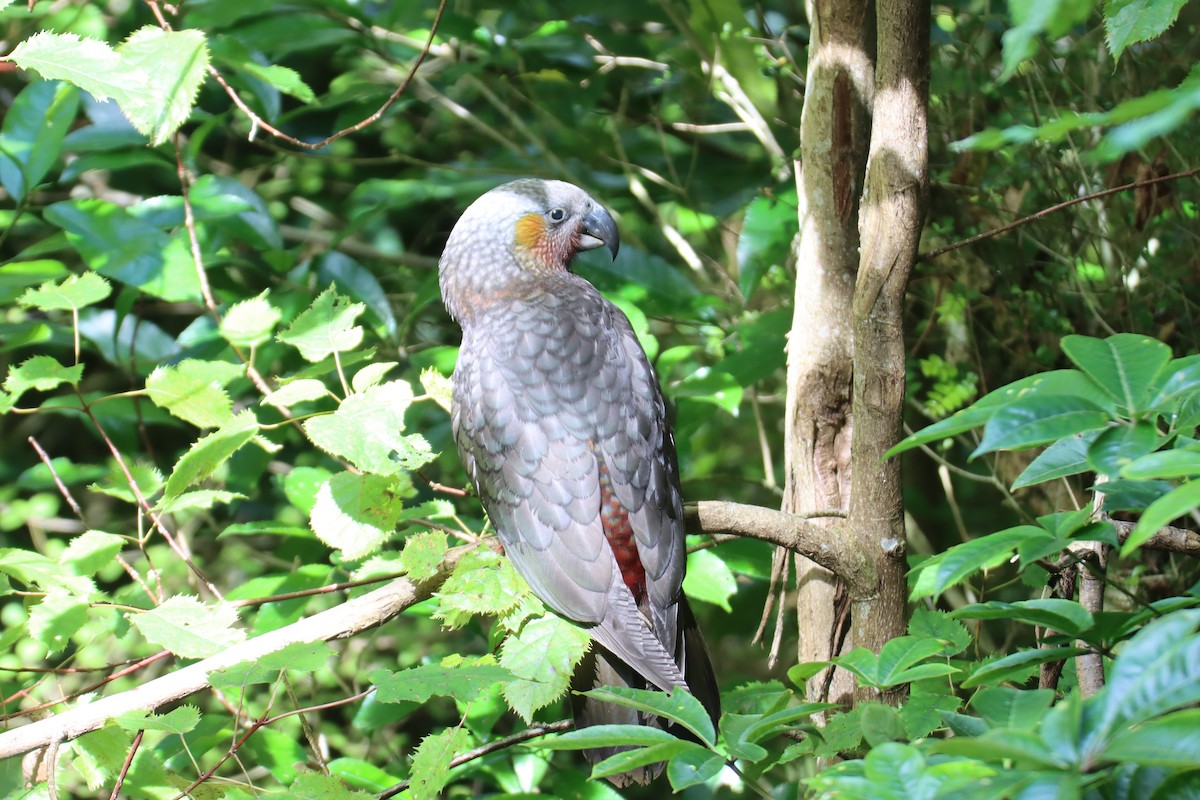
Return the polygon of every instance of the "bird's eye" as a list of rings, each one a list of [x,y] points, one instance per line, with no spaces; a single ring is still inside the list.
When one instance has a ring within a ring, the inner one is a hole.
[[[557,223],[562,222],[566,217],[566,211],[561,208],[554,208],[549,212],[548,216],[551,221]]]

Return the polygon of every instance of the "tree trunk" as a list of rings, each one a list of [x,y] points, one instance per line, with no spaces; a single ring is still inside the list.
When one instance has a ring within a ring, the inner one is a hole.
[[[846,581],[842,600],[834,574],[796,555],[799,661],[827,660],[852,645],[878,650],[887,639],[905,632],[904,537],[898,462],[882,462],[879,456],[899,438],[904,386],[903,297],[923,222],[926,188],[925,101],[928,83],[928,10],[909,0],[880,1],[877,10],[864,0],[809,0],[811,36],[802,124],[802,161],[797,170],[800,200],[800,235],[794,251],[797,267],[794,320],[788,346],[787,475],[783,511],[799,513],[831,508],[849,511],[854,546],[861,555],[861,572]],[[809,697],[845,701],[852,689],[848,676],[822,673],[809,682]],[[876,12],[880,34],[876,43]]]

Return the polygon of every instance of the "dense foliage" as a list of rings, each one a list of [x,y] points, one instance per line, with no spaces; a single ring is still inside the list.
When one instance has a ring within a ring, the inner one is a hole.
[[[853,649],[836,660],[882,699],[834,710],[797,688],[825,665],[789,661],[786,616],[766,620],[785,629],[779,667],[751,640],[766,601],[772,551],[764,542],[692,536],[688,580],[725,691],[719,732],[689,696],[610,692],[610,699],[657,711],[695,734],[688,742],[653,729],[562,732],[568,679],[587,637],[544,610],[493,548],[450,443],[446,401],[458,334],[439,303],[435,260],[458,211],[507,176],[538,174],[584,185],[620,217],[621,258],[582,257],[577,268],[627,311],[673,403],[686,497],[778,506],[798,197],[795,174],[809,29],[793,4],[618,0],[585,15],[571,2],[207,2],[1,4],[0,149],[0,443],[0,749],[29,722],[137,692],[206,662],[210,687],[182,702],[151,704],[25,759],[0,760],[0,797],[32,797],[250,797],[619,796],[599,775],[669,759],[664,782],[692,796],[967,797],[1200,797],[1200,579],[1194,520],[1200,497],[1197,186],[1200,8],[1177,1],[956,3],[935,6],[930,94],[932,205],[909,310],[911,436],[904,444],[912,570],[910,630],[877,653]],[[245,661],[239,648],[330,611],[335,619],[388,585],[413,589],[397,619],[332,643],[317,635]],[[639,746],[592,772],[571,750],[610,742]],[[937,250],[1073,198],[1081,201],[966,247]],[[1089,664],[1101,664],[1106,682],[1088,689]],[[1101,611],[1084,598],[1084,584],[1100,586]],[[666,784],[621,794],[660,797]]]

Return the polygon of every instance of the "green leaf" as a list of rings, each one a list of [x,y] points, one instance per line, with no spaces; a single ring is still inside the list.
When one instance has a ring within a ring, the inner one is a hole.
[[[746,208],[737,242],[738,288],[744,298],[750,298],[759,284],[763,275],[772,266],[782,266],[788,257],[793,238],[798,231],[797,199],[794,192],[789,192],[786,198],[761,196],[754,198]]]
[[[984,425],[1000,410],[1016,402],[1025,402],[1041,396],[1071,396],[1095,400],[1095,395],[1102,394],[1091,380],[1079,370],[1058,370],[1026,377],[991,392],[968,407],[908,437],[887,452],[884,457],[889,457],[923,444],[951,437]]]
[[[414,581],[423,581],[436,575],[445,558],[448,541],[446,533],[437,530],[418,533],[407,537],[401,556],[401,562],[409,578]]]
[[[995,601],[970,605],[956,610],[950,614],[954,619],[1001,619],[1054,629],[1062,634],[1077,638],[1093,627],[1094,621],[1092,614],[1078,602],[1055,598],[1046,598],[1010,603]]]
[[[395,362],[375,362],[365,366],[356,373],[351,381],[352,390],[356,393],[363,393],[372,388],[378,386],[385,375],[399,364]]]
[[[179,496],[189,487],[209,477],[239,449],[251,440],[259,431],[258,423],[252,411],[244,410],[224,423],[221,427],[196,441],[176,463],[165,484],[164,495],[168,500]]]
[[[707,712],[698,700],[688,692],[677,690],[670,695],[660,691],[634,689],[627,687],[608,686],[594,689],[583,693],[587,697],[603,702],[611,702],[665,718],[678,724],[695,734],[703,744],[712,747],[716,736],[712,721]]]
[[[86,601],[64,590],[56,589],[48,592],[41,602],[33,606],[29,611],[28,630],[31,638],[45,646],[48,655],[53,655],[62,652],[70,643],[71,637],[80,630],[87,621],[89,605]]]
[[[628,746],[649,746],[677,741],[677,737],[662,729],[649,726],[632,724],[606,724],[586,727],[555,736],[542,738],[537,741],[537,747],[553,750],[577,750],[593,748]]]
[[[964,625],[944,612],[918,607],[914,611],[908,625],[908,634],[914,637],[936,639],[943,646],[937,655],[944,657],[951,657],[963,652],[971,643],[972,637]]]
[[[596,764],[590,777],[596,779],[625,772],[672,759],[684,754],[708,752],[693,742],[676,739],[670,742],[665,742],[641,748],[620,752]]]
[[[1200,480],[1193,480],[1178,487],[1153,502],[1146,510],[1122,546],[1121,553],[1123,557],[1135,552],[1137,548],[1174,519],[1184,515],[1200,505]]]
[[[363,334],[362,328],[353,323],[366,309],[363,303],[350,303],[346,298],[336,294],[335,286],[330,286],[277,337],[279,341],[296,347],[304,358],[311,362],[317,362],[333,354],[353,349],[361,343]]]
[[[690,597],[719,606],[728,613],[732,612],[728,599],[737,592],[736,580],[732,572],[722,558],[711,550],[705,549],[689,553],[683,587],[686,594]]]
[[[333,476],[319,488],[310,517],[310,523],[313,531],[321,541],[330,547],[341,551],[343,560],[360,560],[374,552],[394,535],[395,527],[403,508],[403,498],[412,491],[406,481],[377,475],[342,472]]]
[[[184,658],[208,658],[246,640],[245,632],[235,627],[237,620],[236,608],[223,603],[210,605],[201,604],[195,597],[181,595],[170,598],[153,610],[129,615],[130,621],[148,641]]]
[[[413,398],[412,390],[407,382],[398,380],[369,388],[346,398],[334,413],[311,418],[304,423],[304,428],[315,445],[332,454],[346,459],[362,471],[382,475],[394,475],[415,470],[435,457],[425,438],[418,434],[402,435],[405,426],[404,415]]]
[[[1003,34],[1003,58],[1004,68],[999,79],[1002,83],[1013,76],[1022,62],[1033,55],[1038,37],[1044,34],[1051,39],[1059,38],[1076,25],[1084,22],[1093,9],[1093,4],[1088,0],[1011,0],[1009,5],[1013,26]]]
[[[503,690],[506,701],[527,722],[531,722],[535,712],[555,701],[566,693],[575,670],[591,643],[590,636],[581,629],[552,613],[526,623],[518,635],[506,637],[501,650],[500,664],[511,672],[515,679],[505,684]]]
[[[425,737],[414,753],[409,788],[413,800],[436,800],[449,781],[450,762],[457,753],[468,749],[471,741],[470,733],[465,728],[449,728],[437,733]]]
[[[104,278],[91,271],[76,275],[72,275],[59,282],[49,281],[36,288],[29,289],[16,301],[21,305],[45,311],[58,310],[70,310],[75,311],[103,300],[111,294],[111,286]]]
[[[1089,652],[1086,648],[1070,647],[1047,647],[1023,650],[986,663],[977,669],[967,678],[962,681],[962,688],[969,688],[997,683],[1025,673],[1029,667],[1052,661],[1063,660]]]
[[[280,408],[290,408],[300,403],[332,397],[332,393],[328,389],[323,382],[315,379],[299,379],[284,384],[278,389],[265,396],[261,402]]]
[[[499,615],[517,606],[529,591],[527,585],[505,558],[486,547],[477,547],[463,555],[438,593],[439,607],[435,615],[451,628],[463,627],[475,614]]]
[[[1156,425],[1142,421],[1132,425],[1124,424],[1113,426],[1103,431],[1088,450],[1088,459],[1091,469],[1102,475],[1115,476],[1128,464],[1152,452],[1162,443]]]
[[[1067,436],[1104,427],[1110,420],[1110,416],[1089,399],[1076,396],[1039,395],[1011,404],[998,411],[987,421],[981,443],[969,457],[974,458],[987,453],[1000,450],[1020,450],[1057,440]]]
[[[1123,467],[1120,472],[1121,477],[1138,480],[1145,480],[1159,478],[1188,478],[1200,475],[1200,451],[1185,449],[1173,449],[1148,454]]]
[[[1132,728],[1127,728],[1117,731],[1102,753],[1106,760],[1118,762],[1130,761],[1141,764],[1158,765],[1182,769],[1195,769],[1200,767],[1200,709],[1190,709],[1169,714],[1161,718],[1152,720]]]
[[[349,759],[337,759],[328,765],[334,775],[325,775],[317,773],[307,773],[299,774],[287,790],[286,796],[287,800],[372,800],[378,792],[397,782],[394,778],[369,791],[351,790],[346,786],[341,772],[335,769],[335,765],[343,764]],[[241,798],[230,798],[226,795],[227,800],[244,800]],[[381,769],[374,773],[386,775]],[[252,795],[247,795],[245,800],[252,800]]]
[[[158,228],[132,214],[129,210],[99,198],[55,202],[43,211],[46,221],[66,231],[68,240],[90,268],[105,276],[135,287],[169,302],[197,301],[201,300],[198,278],[185,238],[169,236]]]
[[[860,723],[864,739],[872,748],[877,747],[887,742],[903,741],[907,738],[903,721],[897,709],[877,702],[867,702],[860,705]]]
[[[1200,354],[1174,359],[1163,370],[1154,395],[1148,404],[1150,408],[1169,414],[1175,410],[1182,398],[1194,395],[1200,390]]]
[[[326,667],[333,652],[329,644],[325,642],[294,642],[281,649],[249,661],[245,661],[210,673],[209,681],[216,688],[240,691],[251,685],[275,683],[282,673],[288,670],[306,673],[311,673]]]
[[[1049,537],[1045,530],[1037,526],[1023,525],[997,532],[957,545],[924,561],[914,569],[916,577],[910,596],[911,601],[931,596],[938,596],[948,588],[957,584],[971,574],[997,566],[1011,558],[1018,545],[1029,539]]]
[[[1033,460],[1012,484],[1011,491],[1091,470],[1088,460],[1088,448],[1105,431],[1093,430],[1060,439],[1049,446]]]
[[[229,307],[221,319],[219,327],[220,335],[231,344],[244,347],[255,347],[268,340],[272,331],[281,319],[281,312],[268,301],[269,291],[265,290],[256,297],[241,301]]]
[[[500,682],[509,681],[514,677],[508,668],[492,665],[464,665],[449,667],[433,664],[428,664],[396,672],[380,669],[371,671],[367,676],[377,688],[377,696],[380,702],[391,703],[411,702],[424,703],[434,696],[453,697],[464,703],[471,702]]]
[[[117,725],[131,732],[144,731],[162,731],[180,735],[193,730],[200,721],[200,711],[194,706],[184,705],[163,714],[155,714],[144,710],[130,711],[116,716],[113,720]]]
[[[144,86],[124,99],[117,97],[123,111],[137,130],[148,137],[152,146],[162,144],[187,120],[207,71],[209,55],[204,32],[194,29],[169,31],[154,25],[148,25],[136,31],[117,48],[122,70],[128,74],[143,74]]]
[[[34,81],[20,91],[6,110],[0,134],[0,183],[18,203],[24,200],[43,180],[60,155],[65,137],[76,116],[79,102],[79,92],[71,86],[50,81]],[[23,42],[17,45],[14,55],[24,46]]]
[[[65,383],[76,387],[83,376],[83,364],[66,367],[49,355],[34,356],[17,366],[10,366],[8,375],[3,384],[4,388],[11,396],[13,403],[29,390],[50,391]]]
[[[1145,409],[1147,396],[1155,386],[1155,379],[1172,358],[1170,346],[1150,337],[1136,334],[1116,334],[1103,340],[1079,335],[1068,335],[1060,342],[1064,352],[1082,370],[1115,399],[1128,414],[1135,414]]]
[[[1020,690],[1009,687],[996,686],[983,688],[971,698],[971,706],[991,728],[1001,729],[1006,728],[1020,730],[1036,730],[1054,700],[1054,691],[1049,689],[1027,690]]]
[[[185,359],[177,364],[157,367],[146,380],[146,389],[153,402],[176,417],[201,428],[214,428],[225,424],[232,419],[232,403],[224,388],[235,379],[246,374],[244,365],[220,361],[206,361],[195,359]]]
[[[672,396],[681,398],[686,397],[714,404],[736,417],[743,397],[743,388],[734,376],[727,372],[707,367],[702,367],[682,381],[666,387]]]
[[[944,646],[938,640],[913,636],[900,636],[886,643],[878,656],[865,648],[857,648],[833,661],[854,674],[862,681],[876,687],[885,688],[923,678],[953,673],[958,670],[946,664],[928,664],[917,667],[918,663],[939,654]]]
[[[191,510],[208,510],[219,504],[230,504],[237,500],[246,498],[244,494],[220,490],[205,490],[186,491],[172,498],[162,498],[155,506],[157,512],[176,514]]]
[[[700,750],[694,750],[681,753],[670,759],[667,766],[667,775],[674,791],[679,792],[686,788],[708,782],[716,776],[724,767],[726,763],[725,758],[719,754]]]
[[[311,88],[305,83],[297,72],[291,68],[275,65],[262,65],[248,59],[237,64],[238,68],[250,75],[270,85],[281,92],[308,104],[315,103],[316,97]]]
[[[1139,42],[1149,41],[1160,37],[1175,21],[1186,0],[1106,0],[1104,4],[1104,20],[1107,44],[1113,56],[1114,61],[1118,61],[1128,47]]]
[[[420,380],[427,395],[431,398],[447,413],[451,412],[452,381],[430,366],[421,371]]]
[[[87,91],[99,102],[113,97],[120,103],[142,89],[144,77],[140,74],[130,75],[125,70],[117,53],[105,43],[94,39],[82,39],[76,34],[61,34],[39,31],[18,44],[5,59],[12,61],[23,69],[34,70],[48,80],[61,80]]]
[[[95,530],[90,530],[72,539],[60,557],[62,563],[71,567],[77,575],[91,576],[109,564],[125,546],[125,539],[120,536]]]

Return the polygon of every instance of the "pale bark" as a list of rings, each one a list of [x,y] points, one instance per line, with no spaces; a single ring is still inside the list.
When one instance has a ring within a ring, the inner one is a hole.
[[[853,331],[850,315],[858,257],[857,203],[861,190],[869,136],[869,110],[874,84],[869,31],[870,3],[865,1],[814,0],[808,4],[811,36],[801,129],[802,159],[797,171],[800,206],[800,233],[794,253],[797,273],[793,323],[788,345],[788,386],[785,457],[787,468],[783,510],[795,513],[828,508],[848,509],[850,488],[851,386],[853,370]],[[801,556],[797,556],[798,657],[800,661],[826,660],[836,655],[837,624],[835,607],[836,579],[829,571]],[[827,675],[819,675],[810,682],[810,697],[823,692]]]

